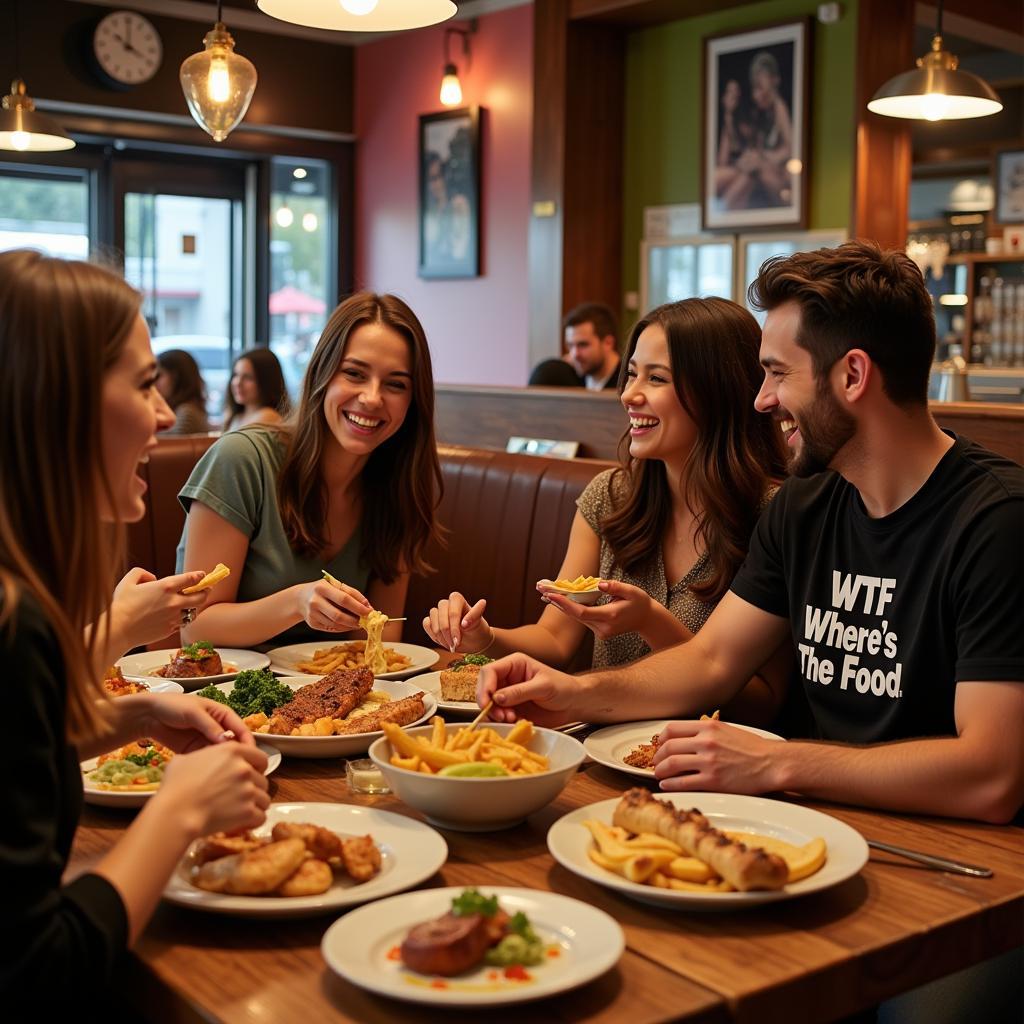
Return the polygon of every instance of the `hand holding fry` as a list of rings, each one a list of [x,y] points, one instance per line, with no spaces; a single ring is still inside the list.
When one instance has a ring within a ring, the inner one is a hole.
[[[218,583],[230,576],[231,571],[227,566],[222,563],[218,563],[213,570],[206,574],[197,582],[183,589],[181,593],[185,595],[190,595],[198,593],[202,591],[211,589]]]

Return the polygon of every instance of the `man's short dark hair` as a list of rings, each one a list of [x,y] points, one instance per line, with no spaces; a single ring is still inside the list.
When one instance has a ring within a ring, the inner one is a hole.
[[[566,314],[563,323],[563,330],[573,326],[578,326],[588,322],[592,324],[596,335],[602,339],[610,335],[615,339],[616,349],[618,345],[618,335],[616,319],[614,314],[608,306],[598,303],[583,303],[575,307]]]
[[[773,257],[765,262],[747,294],[752,307],[770,311],[792,300],[798,303],[801,312],[797,343],[811,354],[815,375],[821,379],[850,349],[862,348],[879,368],[885,392],[896,405],[926,404],[928,380],[936,345],[934,307],[920,270],[903,252],[884,250],[871,241],[851,241],[834,248]]]

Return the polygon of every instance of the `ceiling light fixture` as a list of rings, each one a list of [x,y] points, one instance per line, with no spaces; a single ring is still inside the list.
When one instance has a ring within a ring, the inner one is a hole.
[[[20,76],[20,39],[19,10],[20,4],[16,2],[14,6],[14,25],[15,77],[11,85],[11,92],[3,97],[0,107],[0,149],[21,152],[59,151],[73,148],[76,144],[53,119],[36,111],[34,102],[28,94],[25,83]]]
[[[279,227],[284,228],[290,227],[294,221],[294,214],[290,207],[286,203],[282,203],[275,213],[275,220]]]
[[[307,176],[307,170],[302,167],[297,167],[293,169],[292,175],[296,179],[305,179]]]
[[[463,101],[463,95],[457,67],[450,55],[449,42],[451,37],[455,36],[461,38],[464,63],[464,70],[468,70],[471,62],[469,36],[476,31],[477,25],[476,20],[472,19],[466,28],[450,28],[445,30],[443,39],[444,57],[444,68],[439,97],[441,104],[447,107],[459,107]]]
[[[997,113],[1004,107],[996,92],[981,78],[969,72],[958,69],[958,57],[943,49],[942,30],[943,0],[938,0],[936,33],[933,38],[931,51],[917,60],[915,70],[902,73],[887,81],[874,95],[867,105],[871,112],[891,117],[933,121],[981,117]]]
[[[258,0],[257,7],[268,16],[290,23],[328,30],[358,32],[384,32],[418,28],[436,24],[448,20],[457,13],[456,4],[451,0]]]
[[[319,223],[317,215],[312,212],[307,212],[303,214],[301,222],[304,230],[311,233],[316,231]]]
[[[204,38],[204,50],[188,57],[181,65],[180,80],[189,111],[198,124],[216,141],[222,142],[240,122],[247,111],[257,84],[257,72],[252,62],[234,51],[235,42],[222,21],[222,0],[217,1],[217,22]]]

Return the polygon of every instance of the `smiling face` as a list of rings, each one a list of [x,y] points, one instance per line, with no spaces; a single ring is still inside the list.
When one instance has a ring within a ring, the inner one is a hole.
[[[103,464],[110,486],[114,507],[101,510],[106,521],[136,522],[145,514],[144,494],[147,486],[138,473],[139,464],[157,444],[155,432],[173,425],[174,416],[156,388],[156,366],[145,321],[139,315],[118,358],[104,375],[102,393],[101,423]]]
[[[248,358],[240,358],[235,362],[230,382],[232,396],[237,403],[246,408],[256,408],[262,403],[254,367]]]
[[[806,477],[831,467],[843,448],[856,432],[856,419],[843,408],[833,391],[828,375],[820,379],[815,376],[810,353],[796,341],[800,325],[800,306],[795,302],[787,302],[768,313],[762,336],[760,360],[765,370],[765,378],[755,402],[758,411],[770,415],[780,424],[790,456],[790,471],[794,476]]]
[[[325,391],[323,409],[329,429],[343,449],[353,454],[367,455],[399,430],[409,409],[412,398],[412,375],[410,347],[404,337],[392,328],[381,323],[364,323],[351,332],[338,370]]]
[[[698,432],[697,425],[683,407],[677,392],[667,337],[661,325],[653,322],[641,332],[628,364],[626,387],[622,393],[621,400],[630,417],[630,455],[639,459],[659,459],[666,462],[681,463],[693,448]]]

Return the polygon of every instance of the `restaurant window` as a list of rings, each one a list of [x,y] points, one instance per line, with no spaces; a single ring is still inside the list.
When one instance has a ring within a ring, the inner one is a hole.
[[[76,169],[26,169],[0,164],[0,251],[21,248],[33,248],[55,257],[85,259],[90,255],[90,192],[88,171]]]
[[[718,296],[731,299],[733,295],[734,245],[731,239],[701,237],[660,242],[642,242],[641,247],[641,302],[644,312],[664,303],[695,297]]]
[[[279,358],[289,390],[297,396],[307,363],[337,299],[335,259],[333,255],[337,250],[332,202],[331,166],[325,161],[294,158],[276,158],[272,161],[271,184],[270,292],[269,297],[270,347]]]

